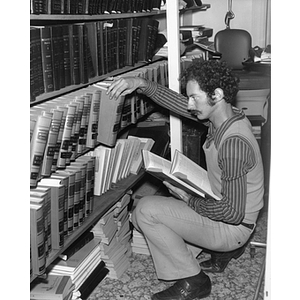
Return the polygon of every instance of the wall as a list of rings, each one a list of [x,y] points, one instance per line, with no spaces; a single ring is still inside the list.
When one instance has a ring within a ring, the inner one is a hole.
[[[244,29],[250,32],[252,36],[252,47],[257,46],[264,47],[268,44],[271,44],[270,35],[270,0],[232,0],[232,10],[236,17],[230,21],[230,27]],[[193,25],[203,24],[207,27],[210,27],[214,29],[214,34],[226,28],[225,22],[225,16],[227,12],[227,0],[203,0],[203,3],[211,5],[211,8],[206,11],[191,12],[185,13],[181,18],[182,25],[195,24]]]

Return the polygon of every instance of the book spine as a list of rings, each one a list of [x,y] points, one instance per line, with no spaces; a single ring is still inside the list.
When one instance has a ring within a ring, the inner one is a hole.
[[[70,40],[69,29],[69,25],[64,25],[62,26],[63,36],[63,60],[64,76],[65,86],[70,86],[71,84],[71,66],[70,47]]]
[[[74,211],[73,226],[74,230],[78,228],[79,226],[79,217],[80,203],[80,199],[81,181],[81,171],[79,170],[73,173],[75,173],[75,181],[74,200]]]
[[[44,236],[45,234],[44,229],[44,209],[43,205],[30,205],[30,242],[32,254],[32,265],[33,273],[37,275],[41,275],[45,273],[46,261],[45,251]]]
[[[76,98],[70,103],[73,104],[76,106],[76,113],[74,119],[73,127],[72,130],[70,150],[71,155],[70,157],[70,161],[75,161],[77,154],[77,150],[78,146],[79,136],[81,121],[83,109],[83,101],[81,101]]]
[[[30,187],[36,187],[39,178],[41,166],[43,161],[46,145],[48,138],[51,122],[51,118],[41,115],[37,117],[36,123],[32,137],[30,145]]]
[[[60,256],[63,260],[67,260],[70,258],[77,252],[87,244],[94,238],[94,234],[90,231],[87,231],[86,233],[82,235],[79,239],[77,239],[75,243],[74,243],[63,252]]]
[[[103,30],[103,21],[98,21],[97,23],[96,21],[96,26],[97,44],[97,52],[98,70],[98,75],[102,75],[105,74],[104,69],[104,49]]]
[[[44,27],[40,28],[41,46],[41,51],[42,63],[43,71],[44,89],[46,93],[54,91],[53,73],[52,56],[52,46],[51,31],[49,26]]]
[[[73,81],[72,83],[76,85],[76,84],[80,84],[81,80],[80,75],[80,55],[79,36],[79,27],[77,24],[73,24],[72,29],[72,59],[73,57],[72,64],[72,69],[71,67],[72,73],[72,77]]]
[[[97,135],[98,142],[102,143],[108,146],[114,146],[116,142],[117,136],[120,129],[120,124],[124,102],[124,96],[119,97],[115,102],[111,101],[105,93],[105,92],[105,88],[102,88],[104,91],[101,95],[100,106],[99,122],[98,129],[98,137]],[[106,114],[107,110],[111,112],[109,118]]]
[[[51,174],[52,165],[56,147],[57,145],[57,141],[61,123],[62,118],[63,114],[61,111],[57,110],[52,110],[54,111],[45,113],[46,117],[48,115],[52,115],[50,128],[47,142],[45,151],[45,155],[43,161],[41,169],[41,175],[44,176],[50,176]]]
[[[73,99],[68,103],[75,106],[75,110],[74,117],[71,134],[70,141],[68,149],[68,155],[66,161],[66,165],[68,165],[72,162],[70,161],[74,161],[76,156],[75,155],[77,143],[78,141],[76,131],[78,130],[77,126],[78,118],[78,112],[80,105],[80,103],[74,101],[74,99]]]
[[[76,97],[74,100],[78,105],[76,123],[75,130],[75,134],[74,143],[76,140],[76,144],[77,145],[73,144],[72,155],[71,159],[72,161],[76,159],[77,154],[78,154],[82,153],[83,149],[83,147],[81,143],[81,140],[84,136],[84,127],[83,123],[85,124],[82,119],[83,118],[84,106],[84,98],[80,96],[81,97]]]
[[[65,106],[68,108],[65,121],[62,139],[62,141],[59,152],[57,163],[57,167],[60,168],[65,168],[66,166],[66,161],[70,153],[69,151],[69,147],[74,119],[76,108],[76,106],[70,104]]]
[[[57,166],[60,149],[61,147],[63,134],[65,125],[66,117],[68,109],[67,107],[58,107],[55,109],[53,109],[53,111],[57,110],[61,112],[62,112],[62,116],[61,123],[59,129],[56,146],[52,163],[51,172],[55,172],[57,170]]]
[[[87,132],[87,137],[86,146],[90,148],[94,148],[96,146],[98,130],[98,122],[100,107],[101,91],[94,91],[92,94],[92,100],[91,105],[90,114]]]
[[[62,186],[58,188],[54,187],[51,187],[51,228],[52,244],[52,248],[55,249],[60,249],[64,244],[64,221],[65,199],[65,195],[64,197],[65,188],[66,187]],[[52,189],[54,192],[54,194],[52,194]]]

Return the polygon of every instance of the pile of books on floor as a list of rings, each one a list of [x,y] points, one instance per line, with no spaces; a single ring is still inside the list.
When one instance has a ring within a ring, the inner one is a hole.
[[[129,266],[129,257],[131,253],[130,241],[131,237],[131,231],[129,221],[129,212],[128,207],[131,198],[130,194],[125,194],[120,201],[115,204],[95,225],[92,230],[95,236],[101,239],[100,247],[101,257],[109,271],[107,277],[119,279]]]
[[[149,250],[148,245],[145,238],[143,234],[138,231],[134,228],[133,230],[132,243],[131,241],[132,252],[135,253],[141,254],[150,255],[150,251]]]
[[[55,276],[69,276],[71,279],[74,286],[73,297],[73,299],[78,299],[74,296],[78,296],[78,298],[84,298],[83,295],[87,293],[92,291],[95,286],[106,276],[108,272],[108,268],[105,268],[105,264],[101,257],[100,247],[101,239],[93,237],[90,241],[79,250],[70,257],[63,257],[64,255],[68,256],[67,252],[63,253],[62,257],[68,260],[58,259],[52,264],[49,267],[50,270],[48,274]],[[82,238],[88,239],[88,237],[86,236]]]
[[[105,262],[101,258],[101,254],[100,247],[101,239],[94,237],[93,232],[87,231],[73,244],[62,253],[49,267],[48,275],[44,281],[34,281],[31,287],[30,294],[31,299],[46,299],[50,300],[55,299],[67,300],[71,299],[75,300],[86,299],[98,284],[105,278],[109,271],[105,266]]]

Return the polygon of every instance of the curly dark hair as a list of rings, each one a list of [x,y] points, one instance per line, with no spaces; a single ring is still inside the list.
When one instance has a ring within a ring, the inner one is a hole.
[[[238,91],[239,78],[233,74],[231,69],[227,66],[226,62],[221,62],[217,60],[211,60],[203,61],[205,60],[194,59],[193,63],[186,69],[181,73],[180,80],[182,87],[186,87],[187,82],[193,80],[197,82],[202,90],[207,93],[211,99],[214,94],[215,88],[221,88],[224,93],[224,100],[228,103],[232,104],[235,100],[236,95]]]

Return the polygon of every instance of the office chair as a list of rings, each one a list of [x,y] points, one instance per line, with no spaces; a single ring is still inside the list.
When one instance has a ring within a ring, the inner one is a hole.
[[[270,76],[264,72],[256,71],[258,70],[251,69],[251,64],[246,64],[247,60],[249,60],[249,52],[252,46],[252,39],[250,34],[248,31],[241,29],[230,29],[228,26],[227,28],[216,33],[214,40],[215,50],[222,55],[221,56],[220,61],[226,61],[229,67],[232,68],[234,73],[240,78],[239,91],[237,97],[236,106],[241,109],[243,109],[245,113],[249,118],[258,121],[260,116],[262,125],[267,121],[268,115],[268,96],[270,92],[271,81],[270,80]]]

